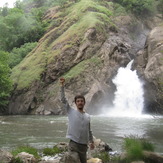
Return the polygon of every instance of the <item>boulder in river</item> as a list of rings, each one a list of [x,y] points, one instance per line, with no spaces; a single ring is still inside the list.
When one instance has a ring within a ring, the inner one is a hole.
[[[9,152],[4,150],[0,150],[0,161],[4,163],[8,163],[13,160],[13,155]]]
[[[17,158],[21,158],[19,159],[23,161],[23,163],[36,163],[37,161],[34,156],[34,155],[24,152],[19,153],[16,157]]]
[[[102,160],[98,158],[92,158],[88,160],[87,159],[87,163],[102,163]]]

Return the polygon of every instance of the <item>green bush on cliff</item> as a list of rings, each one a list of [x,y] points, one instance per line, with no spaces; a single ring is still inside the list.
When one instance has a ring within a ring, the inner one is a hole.
[[[128,11],[129,10],[135,14],[141,16],[152,14],[155,10],[155,0],[114,0],[114,2],[118,3],[125,7]]]
[[[157,8],[160,14],[161,12],[162,16],[163,18],[163,0],[159,0],[157,6]]]
[[[45,11],[41,8],[32,8],[30,13],[27,12],[21,8],[7,8],[7,7],[1,10],[0,13],[0,42],[1,42],[0,46],[0,50],[2,50],[10,52],[15,47],[19,48],[20,46],[25,44],[25,43],[38,41],[42,36],[46,30],[46,29],[49,24],[46,20],[42,20],[42,17]],[[3,10],[6,11],[4,15],[4,13]]]
[[[64,73],[64,78],[68,79],[76,77],[84,71],[91,65],[89,64],[100,67],[102,63],[101,59],[97,57],[92,57],[92,58],[85,60],[81,62],[72,68],[65,74]]]
[[[14,48],[9,54],[9,64],[10,68],[13,68],[14,67],[21,62],[26,55],[35,47],[36,47],[37,43],[38,42],[33,42],[31,43],[26,43],[19,48]]]
[[[113,7],[114,5],[114,16],[120,16],[127,15],[127,13],[125,7],[123,7],[119,4],[118,3],[114,3]]]
[[[30,6],[43,7],[43,6],[48,8],[51,7],[55,6],[59,6],[63,7],[65,4],[69,2],[69,0],[28,0],[26,1],[25,1],[21,3],[23,6],[26,6],[29,7],[27,6],[31,7]],[[77,3],[77,0],[73,0],[76,1]]]
[[[8,101],[7,99],[10,94],[10,92],[12,88],[12,81],[11,81],[9,76],[10,74],[10,69],[8,65],[8,53],[4,52],[5,51],[0,51],[0,110],[2,111],[5,107],[7,105]]]

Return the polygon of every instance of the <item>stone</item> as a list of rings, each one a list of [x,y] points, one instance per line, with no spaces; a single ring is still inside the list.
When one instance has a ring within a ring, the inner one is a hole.
[[[51,115],[51,111],[45,110],[44,113],[44,115]]]
[[[71,152],[71,153],[70,155],[67,151],[64,156],[61,158],[59,163],[81,163],[79,159],[79,157],[77,153],[75,152]]]
[[[62,151],[67,151],[68,149],[68,143],[62,142],[59,143],[55,146],[60,149]]]
[[[44,113],[44,105],[40,105],[36,110],[36,115],[43,115]]]
[[[13,159],[13,155],[9,152],[4,150],[0,150],[0,161],[4,163],[11,163],[9,162]]]
[[[98,150],[98,151],[102,152],[105,151],[109,152],[107,151],[112,151],[112,150],[107,143],[104,142],[100,139],[96,139],[94,136],[94,142],[95,146]]]
[[[100,140],[102,139],[94,139],[94,142],[95,146],[99,146],[102,141]]]
[[[59,163],[59,160],[50,160],[48,161],[41,161],[38,163]]]
[[[87,163],[102,163],[102,160],[98,158],[92,158],[88,160],[87,159]]]
[[[153,152],[145,151],[143,153],[146,160],[150,161],[148,162],[159,163],[163,163],[163,156],[157,154]]]
[[[36,163],[36,161],[35,157],[31,154],[24,152],[19,153],[16,157],[16,158],[20,158],[23,162],[24,163]]]

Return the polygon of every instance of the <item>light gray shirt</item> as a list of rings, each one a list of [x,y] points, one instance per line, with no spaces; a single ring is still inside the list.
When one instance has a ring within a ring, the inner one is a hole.
[[[69,120],[67,133],[66,137],[78,143],[83,144],[88,144],[89,140],[91,142],[93,142],[93,138],[91,129],[90,128],[90,115],[86,113],[82,113],[77,110],[74,109],[70,107],[68,102],[67,101],[65,97],[64,86],[62,86],[61,89],[61,99],[62,103],[66,106],[65,107],[68,117],[68,122]]]

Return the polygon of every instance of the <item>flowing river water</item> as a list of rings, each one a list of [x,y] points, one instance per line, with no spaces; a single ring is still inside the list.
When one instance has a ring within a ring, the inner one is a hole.
[[[66,116],[0,116],[0,148],[9,150],[16,147],[23,145],[29,145],[41,149],[46,147],[50,147],[54,146],[57,142],[67,142],[69,141],[65,138],[68,120]],[[99,138],[109,144],[112,149],[118,151],[122,151],[123,141],[123,137],[133,135],[146,138],[155,145],[156,152],[163,153],[163,117],[143,116],[135,118],[125,117],[121,117],[91,116],[91,124],[93,133],[96,138]]]

